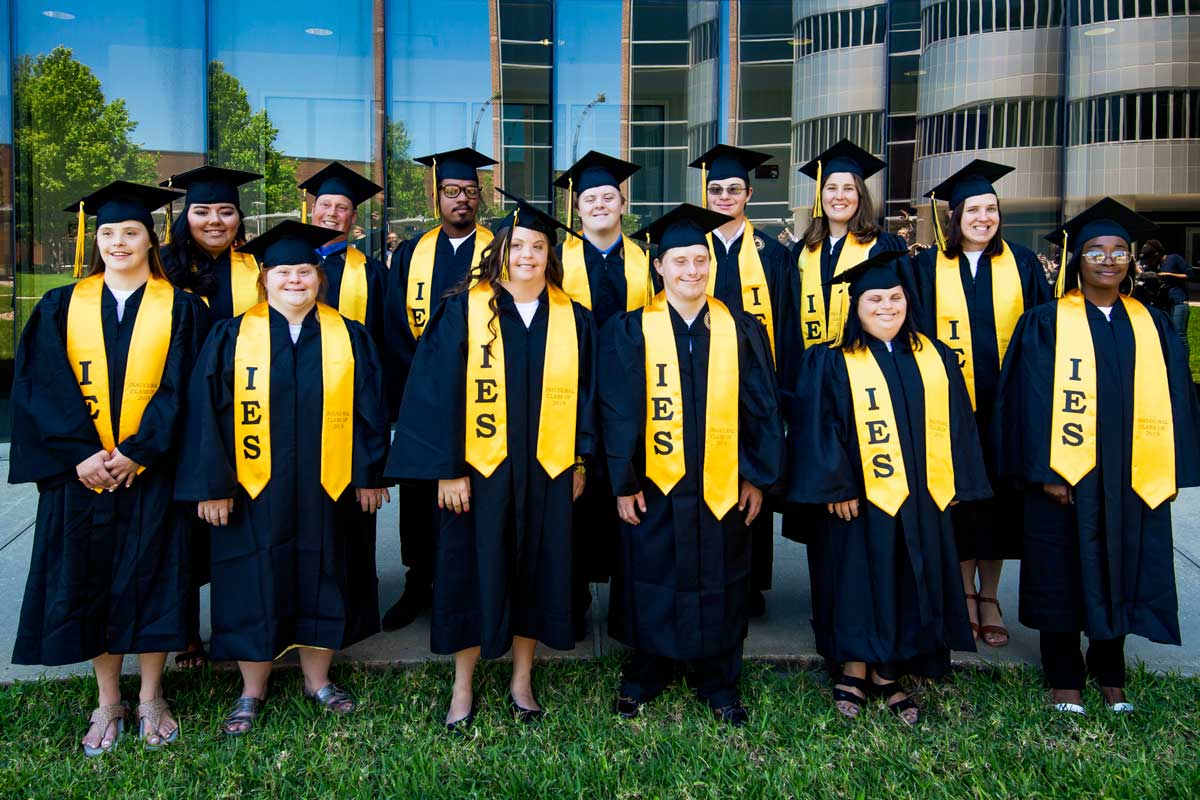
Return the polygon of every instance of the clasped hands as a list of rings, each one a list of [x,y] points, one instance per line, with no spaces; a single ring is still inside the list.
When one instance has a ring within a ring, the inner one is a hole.
[[[121,486],[130,487],[141,466],[120,452],[119,448],[114,448],[111,452],[104,450],[98,451],[76,467],[77,475],[82,484],[89,489],[102,489],[110,492]]]

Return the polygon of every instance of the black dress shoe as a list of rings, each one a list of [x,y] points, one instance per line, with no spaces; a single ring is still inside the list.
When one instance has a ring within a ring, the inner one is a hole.
[[[477,701],[473,698],[471,707],[468,715],[460,719],[444,724],[447,732],[464,737],[468,735],[466,731],[475,722],[477,707]]]
[[[749,595],[748,608],[748,613],[750,618],[760,618],[764,616],[766,612],[766,604],[765,597],[762,591],[756,590],[752,590]]]
[[[634,719],[640,716],[641,704],[635,699],[621,695],[618,695],[614,703],[613,710],[617,715],[625,719]]]
[[[544,709],[528,709],[519,705],[510,691],[508,698],[510,707],[518,719],[528,725],[540,721],[545,714]]]
[[[749,715],[747,709],[742,705],[740,701],[736,701],[729,705],[712,709],[713,714],[718,720],[737,728],[744,727],[749,721]]]
[[[430,591],[425,587],[418,588],[406,589],[401,597],[384,615],[382,621],[382,629],[388,632],[398,630],[412,623],[420,613],[430,608],[432,599]]]

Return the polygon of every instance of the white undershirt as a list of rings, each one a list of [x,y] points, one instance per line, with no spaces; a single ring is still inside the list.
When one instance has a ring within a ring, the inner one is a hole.
[[[969,262],[972,276],[974,279],[977,275],[978,265],[983,252],[984,251],[963,251]]]
[[[540,301],[537,298],[532,301],[523,303],[514,301],[514,304],[521,317],[524,324],[527,329],[531,326],[532,321],[537,310]]]
[[[743,220],[741,224],[735,232],[728,239],[721,233],[719,229],[714,229],[712,232],[723,244],[728,252],[730,245],[737,240],[743,235],[745,228],[745,221]]]
[[[841,236],[836,237],[830,234],[829,239],[830,249],[832,250],[836,245],[843,237]]]
[[[456,253],[460,245],[475,234],[473,232],[465,236],[457,238],[448,237],[448,239],[455,253]]]
[[[291,339],[294,344],[297,342],[302,328],[302,324],[289,324],[288,326]]]
[[[1111,322],[1111,317],[1113,306],[1105,307],[1096,306],[1105,316],[1107,320]]]
[[[699,315],[695,315],[689,319],[683,319],[690,332],[690,330],[693,324],[698,318]],[[689,346],[689,352],[692,352],[694,348],[694,344],[692,339],[690,336],[688,340]]]
[[[109,285],[108,289],[116,300],[117,306],[117,317],[118,323],[122,321],[126,302],[136,289],[132,290],[117,290]]]
[[[885,344],[889,352],[893,352],[893,343],[890,339],[884,343]]]

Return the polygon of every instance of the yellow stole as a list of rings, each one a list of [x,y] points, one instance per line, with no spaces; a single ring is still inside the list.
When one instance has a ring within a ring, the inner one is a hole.
[[[69,360],[103,448],[111,452],[120,442],[136,433],[147,405],[159,388],[170,344],[173,318],[174,288],[166,279],[150,274],[135,320],[127,361],[118,426],[114,436],[107,355],[104,340],[101,309],[104,286],[103,272],[81,280],[74,286],[68,308],[66,349]]]
[[[627,237],[622,236],[622,247],[624,259],[624,273],[627,285],[626,298],[626,311],[632,311],[644,306],[652,296],[649,275],[649,261],[646,253]],[[590,310],[592,306],[590,286],[584,255],[583,238],[568,236],[562,250],[563,272],[563,290],[574,300]]]
[[[804,247],[800,255],[799,264],[801,271],[801,327],[804,346],[809,347],[819,343],[840,342],[849,307],[848,287],[846,283],[833,284],[830,289],[830,308],[826,311],[821,270],[821,247],[814,250]],[[862,262],[868,257],[875,240],[861,242],[852,234],[847,234],[834,271],[833,278]]]
[[[764,270],[755,240],[753,226],[747,219],[738,256],[739,275],[742,297],[743,310],[755,317],[765,326],[768,336],[773,360],[775,353],[775,336],[770,296]],[[707,293],[714,297],[717,273],[717,264],[713,242],[713,237],[710,232],[706,237],[710,255],[710,270],[708,278]]]
[[[365,324],[368,299],[368,287],[365,255],[352,244],[345,249],[345,259],[339,293],[338,312],[347,318]]]
[[[248,254],[230,250],[230,277],[232,297],[233,317],[241,314],[260,303],[258,281],[260,269],[254,257]]]
[[[935,272],[935,283],[937,326],[937,338],[959,353],[959,365],[966,383],[973,410],[976,406],[972,335],[969,314],[961,278],[959,258],[949,258],[944,252],[938,252]],[[1001,253],[990,260],[991,270],[992,300],[1000,367],[1017,321],[1025,309],[1020,278],[1012,249],[1005,244]]]
[[[238,480],[252,500],[257,498],[271,478],[270,380],[271,374],[271,342],[268,303],[262,302],[244,313],[236,338],[234,361],[234,415],[235,461]],[[353,445],[354,381],[354,357],[346,324],[337,310],[318,302],[316,306],[321,337],[323,394],[322,401],[321,484],[330,498],[336,501],[350,482]]]
[[[705,437],[702,489],[705,502],[716,518],[721,519],[738,501],[738,432],[739,364],[736,326],[728,307],[710,295],[704,321],[710,328],[710,345],[706,401]],[[645,343],[646,403],[645,451],[647,476],[666,496],[686,472],[683,432],[683,404],[678,352],[665,293],[661,291],[643,311],[642,326]]]
[[[843,350],[850,385],[854,415],[854,424],[862,462],[866,498],[890,516],[894,517],[909,494],[905,465],[890,392],[883,373],[870,349]],[[934,344],[923,335],[919,335],[921,349],[912,351],[923,383],[925,416],[924,430],[928,492],[938,508],[944,511],[954,497],[955,487],[950,432],[949,383],[944,364]]]
[[[406,288],[406,307],[410,330],[415,340],[419,339],[428,320],[432,305],[431,286],[436,250],[437,237],[442,228],[438,227],[431,230],[423,235],[416,246],[410,262],[408,280]],[[478,267],[483,251],[493,238],[492,232],[483,226],[477,226],[473,246],[473,252],[470,267]]]
[[[504,347],[499,318],[495,319],[495,336],[489,326],[492,321],[492,311],[489,305],[493,292],[492,283],[484,281],[471,288],[468,295],[468,348],[466,382],[466,422],[465,461],[488,478],[507,457],[507,406]],[[573,464],[579,380],[578,339],[571,299],[558,287],[548,284],[548,331],[543,371],[538,433],[537,459],[550,478],[555,478]]]
[[[1050,467],[1071,485],[1075,485],[1095,467],[1097,432],[1097,373],[1094,347],[1087,318],[1086,301],[1079,289],[1073,289],[1057,301],[1057,309],[1050,452]],[[1176,494],[1174,428],[1167,372],[1157,329],[1147,309],[1134,298],[1121,297],[1130,320],[1135,342],[1133,431],[1131,455],[1131,487],[1151,509]]]

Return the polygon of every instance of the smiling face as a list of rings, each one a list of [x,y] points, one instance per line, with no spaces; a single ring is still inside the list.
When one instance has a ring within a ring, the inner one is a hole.
[[[547,237],[541,232],[517,226],[512,231],[508,254],[508,270],[510,282],[523,284],[527,286],[544,285],[546,278],[546,269],[550,247]]]
[[[1117,290],[1129,271],[1131,255],[1130,244],[1119,236],[1102,236],[1088,240],[1080,250],[1079,269],[1079,278],[1081,286],[1108,291]]]
[[[982,250],[987,246],[995,235],[1000,225],[1000,216],[998,200],[995,194],[988,193],[969,197],[963,202],[960,229],[964,249],[973,251]]]
[[[700,244],[672,248],[655,260],[654,265],[656,270],[663,279],[664,289],[669,300],[690,304],[702,298],[706,291],[710,267],[710,256],[707,246]]]
[[[149,252],[152,245],[148,230],[143,223],[135,220],[100,225],[96,232],[96,243],[106,270],[121,273],[130,273],[149,268]]]
[[[907,307],[907,298],[900,285],[887,289],[875,289],[864,291],[857,299],[857,313],[864,330],[873,337],[882,341],[891,341],[899,331],[906,317]]]
[[[350,198],[343,195],[325,194],[317,198],[312,211],[312,224],[345,234],[349,232],[356,218],[356,209]]]
[[[709,207],[713,210],[740,220],[744,215],[746,207],[753,193],[746,181],[738,177],[721,180],[710,180],[706,187]]]
[[[199,247],[213,254],[220,254],[233,243],[242,219],[236,206],[231,203],[214,203],[212,204],[193,204],[188,207],[187,220],[191,238]]]
[[[320,285],[320,275],[319,266],[312,264],[300,264],[296,265],[281,265],[270,268],[264,272],[264,282],[267,300],[272,307],[286,315],[307,313],[317,301]]]
[[[621,216],[624,211],[625,201],[617,187],[611,186],[598,186],[581,193],[577,197],[576,208],[585,233],[592,231],[607,232],[620,225]]]
[[[858,185],[853,174],[846,172],[838,172],[825,176],[822,188],[822,205],[825,216],[831,222],[847,225],[858,210],[859,204],[859,194]]]

